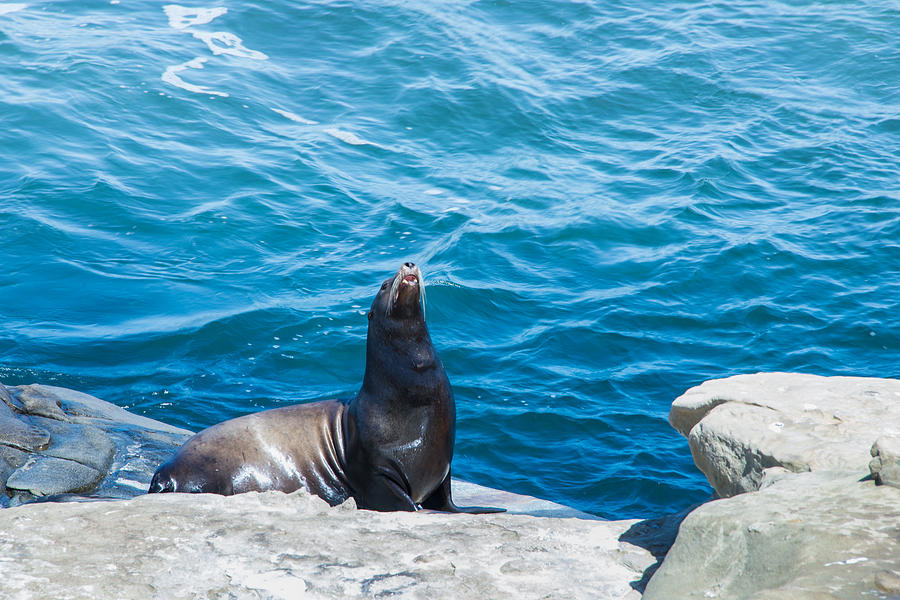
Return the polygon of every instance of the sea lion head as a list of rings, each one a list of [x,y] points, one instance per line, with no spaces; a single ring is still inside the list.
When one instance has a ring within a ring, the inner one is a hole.
[[[408,330],[424,327],[424,287],[420,270],[413,262],[405,262],[394,276],[384,281],[374,300],[368,316],[370,323],[370,330],[373,325],[377,327],[392,331],[397,329]]]

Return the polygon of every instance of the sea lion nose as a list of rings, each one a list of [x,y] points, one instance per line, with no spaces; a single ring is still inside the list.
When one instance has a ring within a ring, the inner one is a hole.
[[[406,262],[405,261],[404,266],[411,269],[415,267],[415,264],[411,262]]]

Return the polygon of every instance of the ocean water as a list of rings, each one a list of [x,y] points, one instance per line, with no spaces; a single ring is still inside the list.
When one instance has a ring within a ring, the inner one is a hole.
[[[381,281],[408,259],[421,265],[427,280],[427,321],[456,393],[459,414],[454,475],[483,484],[554,500],[609,518],[651,517],[705,500],[712,492],[692,462],[686,442],[666,422],[669,405],[682,391],[709,378],[767,370],[892,377],[900,375],[900,207],[900,9],[895,1],[555,2],[466,0],[430,1],[206,2],[182,6],[141,0],[65,1],[0,2],[0,379],[7,384],[42,382],[77,388],[153,418],[195,430],[252,411],[356,393],[363,373],[367,309]]]

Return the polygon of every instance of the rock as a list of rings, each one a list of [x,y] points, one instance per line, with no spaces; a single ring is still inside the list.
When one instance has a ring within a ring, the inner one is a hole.
[[[63,388],[35,384],[11,388],[12,394],[0,383],[0,507],[27,502],[49,495],[76,494],[98,497],[129,498],[145,492],[156,467],[171,454],[190,436],[191,432],[138,416],[91,396]]]
[[[900,437],[884,436],[875,441],[870,452],[874,458],[869,464],[870,472],[878,485],[889,485],[900,488]]]
[[[12,492],[24,492],[36,497],[40,497],[66,493],[74,493],[88,491],[97,485],[105,474],[97,470],[74,461],[41,455],[33,455],[19,468],[10,475],[6,482],[6,489]]]
[[[68,417],[60,407],[60,402],[56,395],[47,391],[44,386],[36,385],[27,385],[16,388],[16,399],[24,407],[24,411],[29,414],[64,421],[69,421]]]
[[[6,387],[0,382],[0,401],[6,404],[9,408],[14,409],[18,409],[20,404],[13,400],[11,395]]]
[[[23,451],[7,446],[0,445],[0,495],[6,495],[7,491],[5,485],[7,478],[27,461],[29,455]]]
[[[50,433],[32,424],[27,416],[18,415],[5,403],[0,403],[0,444],[26,451],[34,451],[43,449],[50,445]]]
[[[687,437],[695,462],[721,497],[758,490],[765,468],[780,467],[795,473],[820,470],[866,471],[870,457],[869,450],[874,440],[880,436],[900,436],[900,380],[848,377],[824,377],[803,374],[763,373],[709,381],[689,390],[674,402],[669,417],[670,423]]]
[[[33,417],[32,421],[51,433],[51,445],[40,453],[43,455],[75,461],[103,473],[107,473],[115,451],[115,446],[110,437],[99,428],[90,425],[69,423],[65,423],[51,419],[39,417]]]
[[[691,513],[682,523],[675,543],[646,588],[644,600],[664,600],[721,598],[732,600],[748,599],[815,598],[857,599],[866,597],[883,598],[876,590],[894,585],[886,574],[896,568],[900,549],[900,538],[897,534],[900,521],[900,490],[861,480],[857,474],[822,471],[792,475],[773,482],[763,490],[705,504]]]
[[[509,514],[524,514],[535,516],[561,518],[572,518],[600,520],[600,518],[567,506],[536,498],[481,486],[474,483],[451,479],[453,501],[460,506],[496,506],[505,508]]]
[[[147,495],[119,502],[42,503],[0,511],[0,576],[5,594],[23,600],[42,598],[243,598],[463,598],[641,598],[628,582],[640,577],[640,570],[622,564],[619,557],[636,550],[617,539],[633,522],[543,518],[521,515],[460,515],[358,511],[350,501],[335,509],[309,494],[268,492],[230,496],[174,494]]]
[[[34,384],[28,387],[41,393],[54,396],[70,419],[75,422],[118,424],[137,427],[153,431],[164,432],[178,436],[192,435],[192,432],[151,419],[137,415],[115,405],[84,393],[62,387]]]

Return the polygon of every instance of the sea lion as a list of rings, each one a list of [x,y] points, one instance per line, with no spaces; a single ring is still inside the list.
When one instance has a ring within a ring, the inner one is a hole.
[[[335,506],[352,496],[359,507],[381,511],[430,509],[439,511],[476,513],[499,512],[504,509],[484,507],[457,507],[451,499],[450,469],[455,437],[455,405],[450,384],[441,361],[432,344],[424,317],[422,276],[418,267],[407,261],[392,278],[383,282],[369,312],[365,374],[360,392],[351,400],[330,400],[269,410],[222,422],[196,434],[156,471],[148,492],[207,492],[228,495],[251,491],[277,490],[291,492],[303,487]]]

